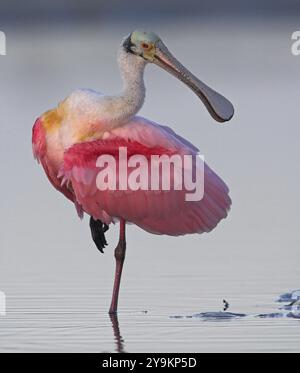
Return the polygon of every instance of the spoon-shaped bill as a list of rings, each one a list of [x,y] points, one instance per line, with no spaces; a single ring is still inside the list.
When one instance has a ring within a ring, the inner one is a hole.
[[[164,44],[160,40],[156,44],[156,50],[153,62],[183,82],[194,91],[194,92],[202,101],[211,115],[216,121],[221,122],[229,121],[232,117],[234,113],[234,108],[230,101],[220,94],[218,93],[201,81],[188,70],[172,55]]]

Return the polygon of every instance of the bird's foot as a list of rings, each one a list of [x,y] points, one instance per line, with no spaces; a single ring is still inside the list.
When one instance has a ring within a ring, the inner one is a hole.
[[[90,223],[89,223],[91,231],[92,238],[96,246],[101,253],[104,253],[103,249],[107,244],[106,238],[105,237],[105,233],[109,228],[109,226],[101,221],[100,220],[96,220],[92,217],[90,217]]]

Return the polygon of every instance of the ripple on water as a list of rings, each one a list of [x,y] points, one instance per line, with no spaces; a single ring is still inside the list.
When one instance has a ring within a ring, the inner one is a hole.
[[[241,313],[237,313],[218,311],[220,312],[208,312],[196,313],[192,315],[184,316],[174,315],[176,316],[170,316],[170,318],[192,318],[206,320],[214,321],[223,320],[229,320],[237,318],[239,318],[247,316],[246,314]]]
[[[287,318],[300,319],[300,290],[294,290],[287,293],[281,294],[277,300],[277,302],[283,303],[285,302],[290,303],[279,308],[281,312],[275,312],[256,314],[235,313],[222,311],[212,312],[203,312],[185,316],[179,315],[175,315],[169,317],[171,318],[178,319],[185,318],[187,319],[192,318],[204,320],[216,321],[225,320],[230,320],[242,318],[247,317],[253,317],[265,319],[266,318],[274,319],[277,318]]]

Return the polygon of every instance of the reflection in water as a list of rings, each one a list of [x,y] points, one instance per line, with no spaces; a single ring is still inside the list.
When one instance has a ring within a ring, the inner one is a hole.
[[[282,294],[281,294],[277,300],[277,302],[288,302],[292,303],[290,305],[294,304],[298,304],[298,300],[300,303],[300,291],[299,289],[297,290],[293,290],[293,291]]]
[[[109,314],[112,325],[114,337],[116,348],[116,352],[121,353],[125,353],[126,351],[124,350],[125,346],[125,344],[120,332],[119,324],[117,314]]]
[[[181,316],[175,315],[177,316],[170,316],[170,318],[185,318],[189,319],[196,318],[204,320],[215,321],[221,321],[234,319],[244,317],[248,315],[241,313],[236,313],[220,311],[221,312],[207,312],[192,314],[194,315]]]

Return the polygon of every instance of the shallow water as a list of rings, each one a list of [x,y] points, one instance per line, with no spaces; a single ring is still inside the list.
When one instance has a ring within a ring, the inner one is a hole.
[[[280,295],[300,288],[299,263],[299,111],[299,58],[290,54],[290,32],[299,26],[299,18],[257,23],[233,20],[228,22],[195,20],[189,22],[145,25],[162,35],[167,45],[188,67],[234,102],[237,114],[230,124],[220,127],[212,122],[199,100],[171,77],[150,66],[146,73],[147,99],[141,115],[168,125],[200,147],[209,163],[229,185],[233,204],[229,217],[209,235],[176,238],[152,236],[132,226],[128,227],[127,240],[128,246],[121,291],[118,320],[111,320],[107,313],[112,288],[114,265],[113,251],[117,238],[117,229],[113,226],[108,233],[108,246],[104,255],[99,254],[91,241],[87,220],[79,222],[73,207],[53,190],[39,166],[33,161],[30,140],[32,124],[39,114],[52,107],[76,87],[89,87],[110,92],[118,90],[120,82],[115,57],[120,38],[139,25],[127,23],[93,25],[64,28],[51,25],[22,29],[7,27],[8,55],[0,58],[1,148],[1,171],[6,181],[1,183],[0,290],[6,294],[7,306],[6,316],[0,316],[0,352],[100,352],[104,351],[155,352],[300,352],[300,320],[283,315],[285,303],[276,302]],[[224,319],[223,299],[230,303]]]
[[[101,275],[89,273],[66,274],[64,278],[40,274],[27,276],[23,273],[19,281],[9,282],[3,288],[7,295],[7,315],[0,317],[0,351],[5,352],[123,352],[243,352],[300,352],[300,320],[284,317],[284,311],[279,309],[283,304],[277,302],[275,292],[266,294],[257,281],[255,295],[246,290],[242,292],[240,286],[218,276],[213,279],[206,276],[206,285],[201,274],[196,276],[184,275],[177,277],[169,272],[164,276],[144,277],[137,281],[129,276],[125,268],[124,285],[121,291],[119,318],[110,318],[107,313],[110,285],[101,285]],[[228,311],[223,312],[222,295],[225,295],[230,304]],[[272,313],[279,313],[281,317],[273,317]],[[102,265],[99,257],[99,270]]]

